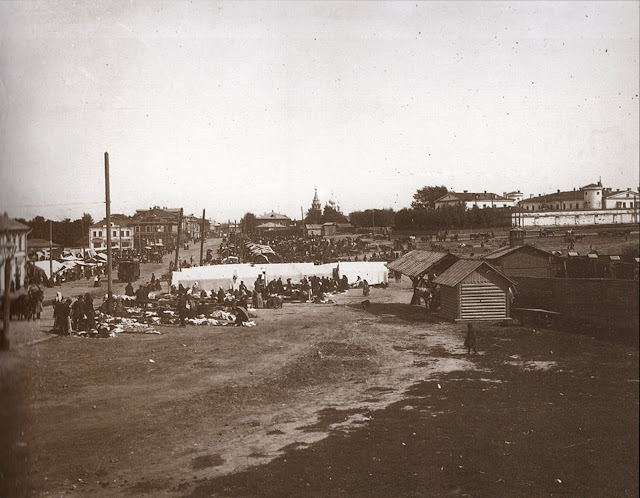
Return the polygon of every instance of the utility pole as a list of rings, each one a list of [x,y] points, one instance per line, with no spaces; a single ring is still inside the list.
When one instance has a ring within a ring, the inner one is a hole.
[[[372,233],[375,237],[375,209],[373,209],[372,212]]]
[[[181,229],[183,213],[183,208],[180,208],[179,216],[178,221],[177,234],[176,247],[175,264],[174,262],[175,271],[179,271],[178,262],[179,264],[180,237],[181,239]]]
[[[53,282],[52,255],[53,257],[52,250],[52,220],[50,220],[50,224],[49,222],[50,228],[49,248],[50,250],[49,258],[49,262],[50,272],[49,277]]]
[[[201,228],[200,255],[200,266],[204,265],[203,264],[203,256],[204,244],[205,222],[205,209],[203,209],[202,221]]]
[[[109,159],[108,152],[104,152],[105,166],[105,186],[106,208],[107,241],[107,281],[108,285],[107,308],[107,314],[111,314],[112,308],[112,261],[111,233],[110,198],[109,166]]]

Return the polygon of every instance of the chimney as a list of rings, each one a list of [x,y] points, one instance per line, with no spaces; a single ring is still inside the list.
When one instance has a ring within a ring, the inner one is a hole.
[[[560,189],[557,189],[557,193],[560,193]]]
[[[468,193],[468,190],[463,190],[463,193]]]
[[[485,189],[484,194],[487,194],[487,191]]]

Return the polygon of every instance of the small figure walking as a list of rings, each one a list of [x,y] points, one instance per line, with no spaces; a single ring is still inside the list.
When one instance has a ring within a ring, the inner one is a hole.
[[[475,331],[474,332],[473,324],[469,323],[467,327],[467,334],[464,342],[464,346],[468,349],[468,354],[469,356],[472,348],[476,354],[477,352],[477,347]]]

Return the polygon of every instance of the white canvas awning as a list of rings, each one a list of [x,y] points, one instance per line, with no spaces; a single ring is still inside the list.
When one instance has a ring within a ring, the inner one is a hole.
[[[51,278],[50,269],[50,264],[49,259],[45,261],[38,261],[34,262],[35,266],[39,268],[45,272],[47,278]],[[51,264],[54,275],[65,268],[63,264],[58,261],[53,260]]]

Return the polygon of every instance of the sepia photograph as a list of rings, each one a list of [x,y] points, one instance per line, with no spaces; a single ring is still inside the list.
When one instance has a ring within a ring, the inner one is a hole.
[[[348,0],[344,1],[88,0],[0,0],[0,497],[285,497],[524,496],[635,497],[639,495],[640,37],[640,1]]]

